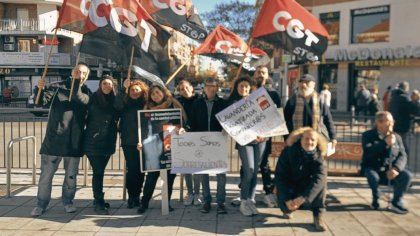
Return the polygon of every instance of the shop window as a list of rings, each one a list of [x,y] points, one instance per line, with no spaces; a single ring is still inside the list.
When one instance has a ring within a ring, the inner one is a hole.
[[[357,89],[361,85],[365,85],[366,88],[373,93],[377,94],[378,92],[379,85],[380,71],[379,69],[367,68],[365,69],[359,69],[357,72],[356,82],[357,84]]]
[[[318,87],[319,91],[322,90],[323,85],[328,85],[331,96],[330,108],[333,109],[337,109],[337,86],[338,76],[337,78],[338,65],[336,64],[328,64],[324,65],[320,65],[319,68],[319,82]]]
[[[18,51],[21,52],[28,52],[32,51],[30,49],[30,40],[26,39],[24,40],[18,40]]]
[[[328,43],[330,45],[338,45],[339,43],[339,39],[340,19],[340,12],[332,12],[328,13],[324,13],[320,14],[320,20],[322,24],[326,29],[330,37]]]
[[[351,11],[352,22],[351,29],[351,43],[366,43],[385,42],[389,42],[390,18],[390,6],[388,5],[386,6],[381,6],[369,8],[356,9]]]

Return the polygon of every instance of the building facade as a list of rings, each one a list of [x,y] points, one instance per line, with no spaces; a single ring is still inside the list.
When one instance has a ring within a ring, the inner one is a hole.
[[[330,86],[332,94],[332,109],[339,111],[349,111],[354,103],[354,96],[357,91],[358,85],[363,84],[381,98],[388,86],[394,87],[398,82],[409,81],[411,89],[420,89],[420,33],[418,23],[420,19],[418,12],[420,8],[420,0],[339,0],[335,1],[331,0],[309,1],[298,1],[313,13],[324,24],[330,35],[329,45],[320,65],[311,65],[301,68],[301,73],[307,72],[317,76],[319,89],[325,82]]]

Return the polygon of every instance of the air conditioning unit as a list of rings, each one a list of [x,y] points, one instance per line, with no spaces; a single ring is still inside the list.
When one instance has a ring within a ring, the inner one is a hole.
[[[13,44],[4,44],[4,51],[14,51],[15,49],[15,45]]]
[[[4,36],[4,42],[7,43],[14,43],[15,41],[15,37],[13,36]]]

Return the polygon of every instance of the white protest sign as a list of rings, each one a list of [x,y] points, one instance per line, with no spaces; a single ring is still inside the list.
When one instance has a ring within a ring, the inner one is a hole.
[[[249,95],[246,99],[242,99],[217,114],[216,117],[222,126],[237,143],[241,145],[245,145],[256,139],[257,136],[266,137],[274,136],[276,135],[271,135],[273,130],[275,130],[285,121],[281,119],[276,106],[265,89],[262,87]]]
[[[172,164],[171,173],[176,173],[215,174],[227,172],[228,166],[227,135],[223,135],[221,132],[188,132],[180,135],[172,135],[171,140],[171,150]]]
[[[277,110],[280,116],[280,125],[275,129],[271,131],[271,132],[261,136],[262,137],[271,137],[284,135],[289,134],[288,129],[286,125],[284,117],[283,108],[277,108]]]

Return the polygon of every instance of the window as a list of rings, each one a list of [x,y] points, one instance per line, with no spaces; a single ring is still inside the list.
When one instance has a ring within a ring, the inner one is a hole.
[[[357,9],[351,11],[352,20],[351,33],[351,43],[366,43],[385,42],[389,42],[390,15],[390,5],[386,6],[381,6],[369,8]]]
[[[31,52],[30,45],[30,40],[28,39],[24,39],[26,40],[18,40],[18,51],[21,52]]]
[[[339,43],[340,16],[340,12],[332,12],[328,13],[324,13],[320,14],[320,19],[322,24],[326,29],[329,34],[330,38],[328,44],[331,45],[338,45]]]
[[[337,76],[338,68],[338,64],[325,64],[319,66],[319,70],[318,72],[319,78],[319,82],[318,87],[319,85],[319,91],[322,90],[323,85],[327,85],[329,86],[329,90],[331,93],[331,102],[330,108],[334,110],[335,109],[337,109],[337,96],[338,96],[337,92],[338,74]]]

